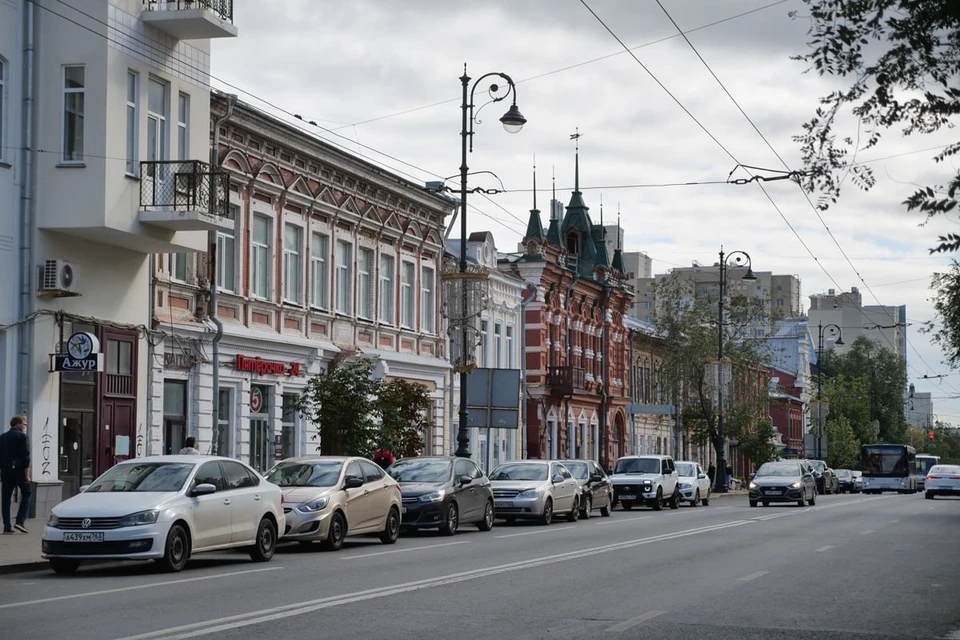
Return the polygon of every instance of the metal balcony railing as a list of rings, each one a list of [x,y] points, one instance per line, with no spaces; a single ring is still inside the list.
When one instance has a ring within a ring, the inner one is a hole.
[[[562,366],[550,366],[547,372],[547,383],[553,393],[564,395],[570,395],[585,388],[586,382],[584,369],[578,367]]]
[[[226,172],[211,173],[210,165],[200,161],[145,161],[140,163],[140,204],[142,210],[199,211],[212,215],[225,216],[229,213],[230,178]],[[211,193],[215,193],[215,198],[211,199]]]
[[[231,23],[233,22],[233,0],[143,0],[144,9],[148,11],[182,11],[200,9],[204,9],[210,11],[220,18]]]

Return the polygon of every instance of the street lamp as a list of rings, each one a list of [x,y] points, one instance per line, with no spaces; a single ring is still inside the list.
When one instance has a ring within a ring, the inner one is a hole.
[[[461,357],[465,363],[470,333],[468,308],[470,294],[466,276],[468,270],[467,259],[467,185],[468,167],[467,163],[468,149],[471,153],[475,122],[482,122],[475,117],[473,98],[479,83],[489,77],[497,77],[506,82],[506,91],[500,92],[501,86],[492,81],[487,90],[491,100],[483,105],[499,102],[512,95],[512,104],[508,111],[499,119],[507,133],[518,133],[527,121],[517,107],[515,82],[507,75],[500,72],[492,72],[479,77],[470,89],[469,84],[471,79],[466,72],[466,65],[464,65],[464,74],[460,78],[462,86],[462,127],[461,131],[462,145],[462,160],[460,168],[460,222],[461,236],[458,271],[461,277],[460,291],[461,297]],[[457,437],[457,447],[455,455],[459,457],[470,457],[470,441],[467,422],[467,387],[469,370],[468,366],[461,366],[459,373],[460,378],[459,401],[459,425]]]
[[[757,279],[752,270],[752,262],[749,254],[744,251],[735,251],[725,256],[722,246],[719,255],[720,259],[719,264],[720,269],[718,315],[718,362],[717,376],[718,438],[719,442],[717,472],[715,476],[715,493],[727,493],[726,474],[725,444],[723,431],[724,423],[723,400],[724,370],[723,363],[724,355],[723,351],[724,343],[724,300],[726,292],[726,279],[728,266],[727,262],[733,257],[733,267],[746,266],[747,271],[742,280],[753,281]]]
[[[818,324],[818,359],[817,368],[818,378],[817,382],[818,386],[816,419],[817,423],[816,440],[816,459],[822,459],[821,446],[825,421],[829,406],[829,402],[822,400],[822,372],[823,364],[822,359],[824,334],[828,330],[837,335],[837,339],[834,344],[838,346],[843,346],[842,331],[838,325],[832,323],[827,325]]]

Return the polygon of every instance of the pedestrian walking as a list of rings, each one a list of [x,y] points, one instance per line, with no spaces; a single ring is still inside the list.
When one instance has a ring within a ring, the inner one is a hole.
[[[731,465],[726,466],[726,471],[727,489],[733,489],[733,469]]]
[[[715,465],[711,464],[708,469],[707,474],[710,480],[712,487],[715,481],[716,469]]]
[[[179,452],[180,455],[201,455],[201,453],[196,447],[196,437],[190,436],[185,440],[185,445]]]
[[[378,450],[373,453],[373,461],[384,470],[388,468],[395,461],[395,457],[388,450]]]
[[[17,415],[10,420],[10,429],[0,436],[0,490],[2,494],[1,504],[4,535],[16,532],[29,533],[24,524],[29,511],[31,493],[30,460],[30,452],[29,439],[25,432],[27,421],[25,416]],[[16,516],[15,522],[11,525],[11,498],[15,488],[19,490],[19,506]]]

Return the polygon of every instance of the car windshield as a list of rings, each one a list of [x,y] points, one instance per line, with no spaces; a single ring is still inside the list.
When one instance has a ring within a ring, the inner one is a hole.
[[[579,480],[587,480],[589,477],[590,468],[588,464],[584,462],[578,462],[564,461],[563,464],[566,467],[573,477]]]
[[[798,465],[794,463],[782,463],[772,464],[768,463],[761,466],[756,473],[756,477],[798,477],[800,474]]]
[[[504,464],[494,469],[489,478],[495,481],[544,481],[547,479],[548,469],[546,464]]]
[[[826,467],[825,463],[820,460],[810,460],[810,464],[815,470],[819,472],[823,472]]]
[[[676,463],[677,472],[680,477],[692,477],[696,476],[696,465],[692,463],[681,463]]]
[[[177,492],[183,487],[188,477],[196,465],[192,463],[152,462],[139,462],[116,465],[102,475],[87,488],[85,492]]]
[[[388,468],[387,473],[397,481],[401,483],[441,483],[449,480],[451,472],[452,462],[448,460],[429,460],[407,459],[398,461]]]
[[[898,477],[907,475],[909,468],[909,457],[904,447],[891,447],[866,445],[861,447],[861,464],[864,471],[871,475],[884,475]]]
[[[836,470],[836,476],[840,479],[849,479],[853,477],[852,471],[843,469],[839,470]]]
[[[343,462],[338,460],[316,460],[318,461],[301,462],[285,461],[276,465],[266,474],[265,479],[269,482],[281,487],[330,487],[338,483]]]
[[[660,474],[660,459],[654,458],[623,458],[618,460],[614,469],[614,474]]]

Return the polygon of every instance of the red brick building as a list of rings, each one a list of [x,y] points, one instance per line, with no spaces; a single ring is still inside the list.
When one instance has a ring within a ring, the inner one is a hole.
[[[774,426],[780,434],[782,443],[785,447],[781,455],[786,458],[795,458],[803,455],[804,417],[804,404],[802,398],[803,388],[797,386],[797,380],[796,376],[773,367],[769,369],[771,384],[769,396],[769,413]]]
[[[527,302],[525,315],[526,413],[526,458],[592,458],[608,469],[617,455],[626,454],[630,443],[626,407],[630,402],[629,375],[629,339],[623,320],[634,294],[624,284],[623,261],[620,246],[610,256],[602,224],[594,224],[579,189],[578,159],[574,189],[561,221],[558,206],[553,205],[548,229],[545,234],[535,200],[520,254],[501,262],[500,268],[514,272],[536,288],[535,299]]]

